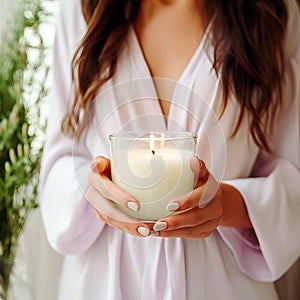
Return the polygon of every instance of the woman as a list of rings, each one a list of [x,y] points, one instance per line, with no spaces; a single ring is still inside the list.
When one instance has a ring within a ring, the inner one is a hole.
[[[299,118],[300,76],[300,21],[295,0],[279,1],[223,1],[159,0],[125,1],[63,0],[54,49],[54,78],[51,110],[41,173],[41,208],[48,239],[53,248],[65,255],[58,299],[190,299],[278,299],[272,282],[281,276],[297,258],[300,252],[299,218],[300,206]],[[193,161],[193,169],[198,180],[193,191],[184,197],[172,200],[168,206],[170,212],[190,208],[187,212],[161,219],[151,224],[130,217],[119,210],[114,202],[135,211],[139,210],[139,201],[110,182],[109,133],[128,130],[167,131],[190,131],[198,134],[198,159]],[[203,197],[210,182],[219,183],[213,194]]]

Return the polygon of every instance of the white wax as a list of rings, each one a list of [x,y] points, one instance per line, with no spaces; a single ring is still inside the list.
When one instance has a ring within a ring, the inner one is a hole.
[[[166,209],[167,204],[171,200],[187,193],[193,189],[194,175],[190,168],[190,159],[194,154],[190,151],[181,151],[174,149],[164,149],[156,150],[154,156],[150,150],[141,149],[143,150],[134,150],[122,153],[118,153],[118,157],[116,162],[112,162],[112,179],[114,183],[135,197],[140,203],[140,212],[134,212],[127,208],[119,207],[128,214],[138,219],[145,220],[156,220],[161,218],[170,214]]]

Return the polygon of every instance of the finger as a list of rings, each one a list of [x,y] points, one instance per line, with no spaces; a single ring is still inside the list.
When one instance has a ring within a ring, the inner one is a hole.
[[[113,202],[105,198],[94,189],[90,187],[86,193],[86,197],[87,201],[91,204],[96,211],[98,216],[102,221],[115,228],[121,229],[123,231],[127,232],[131,234],[142,236],[149,236],[151,231],[150,226],[142,222],[131,217],[123,212],[117,208]]]
[[[159,237],[178,238],[195,238],[199,239],[200,238],[205,238],[207,237],[215,230],[216,226],[216,222],[212,221],[208,221],[208,222],[192,227],[188,227],[166,231],[160,231],[159,233]]]
[[[92,161],[90,165],[92,171],[99,174],[104,173],[108,175],[109,178],[110,176],[110,160],[107,158],[103,156],[96,156]]]
[[[220,192],[220,184],[214,178],[214,177],[210,175],[206,183],[198,187],[186,194],[182,196],[172,200],[169,202],[166,209],[171,212],[184,210],[195,207],[203,207],[207,205],[216,194]]]
[[[189,228],[203,224],[210,221],[214,220],[218,223],[223,211],[222,205],[218,199],[214,199],[204,208],[200,209],[197,207],[191,209],[185,212],[159,220],[153,225],[153,230],[158,231],[169,231],[178,229],[183,228]]]
[[[209,172],[205,165],[204,161],[200,160],[198,157],[194,156],[190,159],[190,167],[194,174],[194,186],[197,187],[205,183],[207,180],[209,176]]]
[[[126,207],[130,209],[135,212],[139,211],[140,206],[138,200],[128,193],[120,188],[111,181],[107,176],[100,174],[96,174],[92,172],[90,172],[88,179],[89,180],[89,184],[95,189],[105,198],[113,201],[121,206]]]
[[[94,181],[92,178],[91,182],[98,182],[95,187],[104,197],[109,199],[117,203],[122,206],[130,209],[136,213],[140,208],[139,201],[132,196],[121,189],[111,182],[110,177],[111,179],[110,169],[111,171],[110,164],[110,160],[102,156],[98,156],[93,159],[91,166],[92,172],[100,175],[100,178],[95,175]]]

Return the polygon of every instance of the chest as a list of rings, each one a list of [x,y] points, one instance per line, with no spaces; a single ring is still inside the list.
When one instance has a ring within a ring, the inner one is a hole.
[[[152,76],[158,78],[165,78],[171,80],[177,81],[184,71],[197,48],[200,42],[199,38],[184,35],[183,33],[177,34],[173,31],[167,32],[155,33],[155,30],[149,29],[140,36],[140,43],[144,56],[149,68],[149,70]]]
[[[171,98],[176,82],[178,81],[184,72],[193,56],[198,48],[204,33],[204,27],[199,23],[192,22],[188,25],[176,24],[176,20],[163,18],[158,20],[154,20],[146,24],[141,23],[136,27],[136,31],[140,46],[142,52],[150,74],[154,78],[154,82],[162,110],[165,116],[168,116]]]
[[[141,36],[140,42],[144,57],[151,75],[154,79],[154,82],[157,94],[159,98],[160,105],[164,115],[167,117],[169,113],[171,99],[176,83],[184,72],[199,44],[199,39],[181,35],[176,35],[174,32],[157,34],[151,34],[151,29]]]

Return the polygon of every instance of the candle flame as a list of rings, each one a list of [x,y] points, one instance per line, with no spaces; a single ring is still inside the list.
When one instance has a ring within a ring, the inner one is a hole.
[[[155,142],[154,135],[151,131],[150,136],[150,149],[153,155],[155,155]]]

